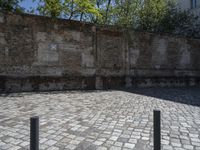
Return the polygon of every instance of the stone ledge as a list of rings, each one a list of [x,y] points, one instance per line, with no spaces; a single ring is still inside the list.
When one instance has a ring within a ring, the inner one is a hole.
[[[19,77],[9,76],[11,77],[5,76],[0,76],[0,92],[11,92],[34,91],[43,91],[76,90],[84,90],[107,89],[122,89],[128,87],[128,88],[137,87],[176,87],[195,86],[199,86],[200,84],[200,77],[137,77],[131,76],[133,77],[118,76],[102,77],[104,76],[98,77],[93,76],[87,77],[80,76],[74,77],[76,76],[70,77],[63,77],[41,76]]]

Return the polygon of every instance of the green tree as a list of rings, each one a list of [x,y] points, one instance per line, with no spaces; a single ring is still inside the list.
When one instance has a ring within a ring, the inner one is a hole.
[[[174,5],[170,5],[165,16],[160,22],[156,28],[155,30],[159,32],[166,32],[174,34],[177,34],[190,37],[200,37],[200,26],[199,17],[194,15],[194,14],[189,11],[179,11]]]
[[[68,18],[69,20],[74,19],[78,19],[81,21],[84,19],[88,21],[87,19],[89,18],[88,16],[92,15],[96,17],[100,17],[99,11],[98,10],[95,6],[95,0],[40,0],[39,4],[37,9],[42,15],[49,16],[56,18],[57,17]]]
[[[167,0],[145,0],[139,12],[138,18],[139,16],[139,23],[138,21],[139,27],[139,28],[144,30],[148,30],[152,31],[161,21],[165,16],[167,12]]]
[[[51,17],[55,18],[60,16],[62,12],[62,4],[61,0],[40,0],[38,6],[37,10],[38,10],[40,14],[47,16],[51,16]]]
[[[84,20],[88,20],[89,18],[89,16],[93,15],[92,16],[97,18],[101,16],[98,10],[95,6],[95,1],[93,0],[72,0],[73,2],[73,9],[70,10],[74,13],[69,13],[72,14],[73,14],[73,15],[75,18],[79,18],[79,19],[81,22],[84,18]],[[72,15],[71,16],[70,14],[70,18],[72,18]]]
[[[23,1],[24,0],[0,0],[0,10],[3,11],[10,11],[19,12],[23,11],[23,8],[19,6],[19,3]]]
[[[115,24],[118,25],[126,27],[136,26],[136,22],[138,18],[138,15],[140,8],[141,5],[140,0],[123,0],[125,1],[119,0],[115,0],[114,15],[115,20]]]

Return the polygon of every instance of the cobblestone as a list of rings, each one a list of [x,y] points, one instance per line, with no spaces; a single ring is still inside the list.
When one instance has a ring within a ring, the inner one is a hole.
[[[40,118],[40,149],[55,150],[59,149],[64,150],[123,150],[153,150],[153,109],[161,109],[162,125],[162,150],[200,150],[200,88],[142,88],[140,89],[133,89],[129,91],[83,91],[57,92],[35,93],[24,93],[0,94],[0,149],[4,150],[24,150],[29,149],[29,137],[30,131],[29,129],[30,117],[38,115]]]

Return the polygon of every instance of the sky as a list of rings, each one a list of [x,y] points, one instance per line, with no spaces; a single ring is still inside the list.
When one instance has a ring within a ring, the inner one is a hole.
[[[31,0],[25,0],[21,2],[20,5],[21,6],[27,10],[28,10],[32,7],[35,8],[37,6],[38,0],[37,0],[34,2]]]

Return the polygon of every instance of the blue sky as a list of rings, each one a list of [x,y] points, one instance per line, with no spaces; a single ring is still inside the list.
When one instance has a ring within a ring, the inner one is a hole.
[[[32,7],[35,8],[38,2],[37,0],[34,2],[31,0],[24,0],[24,1],[20,3],[20,7],[21,6],[27,10],[28,10]]]

